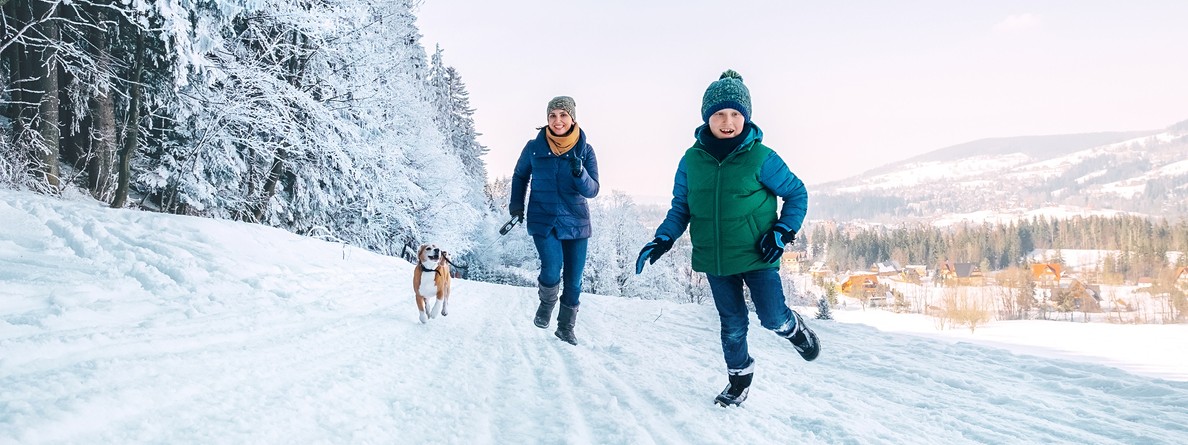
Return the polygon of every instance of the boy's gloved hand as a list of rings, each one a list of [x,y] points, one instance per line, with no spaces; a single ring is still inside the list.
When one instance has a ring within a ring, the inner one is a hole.
[[[764,234],[760,239],[758,243],[758,248],[760,252],[762,261],[766,263],[772,263],[776,261],[783,255],[786,245],[792,243],[795,238],[796,232],[785,226],[777,223],[772,230]]]
[[[582,173],[583,167],[582,161],[579,157],[575,156],[570,156],[569,158],[572,175],[575,177],[580,177]]]
[[[665,235],[660,235],[655,238],[644,246],[640,253],[636,263],[636,274],[640,274],[644,267],[646,260],[650,259],[650,264],[654,264],[656,260],[660,258],[665,253],[673,246],[674,241]]]

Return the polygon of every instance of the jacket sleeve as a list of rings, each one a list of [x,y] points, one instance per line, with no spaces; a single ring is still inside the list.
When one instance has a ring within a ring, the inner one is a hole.
[[[679,163],[674,180],[673,197],[670,208],[663,223],[657,228],[655,236],[667,236],[671,240],[677,240],[686,230],[690,220],[690,213],[688,203],[688,185],[686,168],[684,158]]]
[[[530,143],[525,145],[515,167],[511,181],[511,193],[509,207],[509,212],[513,214],[518,213],[523,213],[525,209],[525,199],[530,178],[532,171],[531,152]]]
[[[578,190],[581,195],[587,199],[591,199],[597,196],[600,190],[600,186],[597,159],[593,147],[587,144],[580,156],[584,167],[581,175],[574,178]]]
[[[761,167],[760,176],[760,182],[783,201],[778,222],[794,231],[799,232],[807,213],[808,193],[803,183],[787,166],[777,153],[772,151]]]

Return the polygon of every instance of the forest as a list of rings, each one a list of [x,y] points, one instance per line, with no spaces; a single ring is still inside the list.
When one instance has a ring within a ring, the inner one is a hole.
[[[1109,217],[1099,216],[1075,216],[1068,218],[1037,218],[1006,224],[962,224],[940,227],[923,224],[908,226],[866,225],[850,223],[820,222],[811,226],[809,250],[814,253],[827,253],[827,263],[835,270],[865,270],[876,262],[896,261],[902,264],[921,264],[933,267],[945,261],[979,264],[983,271],[1003,270],[1015,266],[1025,266],[1027,255],[1036,249],[1062,250],[1067,249],[1117,251],[1101,265],[1103,274],[1119,274],[1131,283],[1141,277],[1151,277],[1169,266],[1169,257],[1182,267],[1188,258],[1168,254],[1188,252],[1188,222],[1130,215]],[[1059,257],[1051,261],[1062,262]]]
[[[3,34],[0,52],[0,186],[57,195],[79,189],[110,206],[252,222],[342,241],[384,253],[398,253],[407,245],[431,238],[467,250],[469,235],[493,208],[482,193],[486,176],[465,87],[458,72],[443,62],[443,51],[426,54],[414,23],[415,0],[311,1],[305,0],[144,2],[3,0]]]

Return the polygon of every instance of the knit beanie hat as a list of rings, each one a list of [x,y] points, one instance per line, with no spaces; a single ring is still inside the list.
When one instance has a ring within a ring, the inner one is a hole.
[[[565,110],[570,115],[572,119],[576,121],[576,104],[573,98],[568,96],[557,96],[550,100],[546,111],[546,115],[552,111],[558,109]]]
[[[744,117],[745,121],[750,122],[751,114],[751,102],[748,88],[744,85],[741,75],[731,68],[721,74],[720,79],[711,83],[704,93],[701,110],[703,121],[708,123],[709,117],[718,111],[729,108],[739,111]]]

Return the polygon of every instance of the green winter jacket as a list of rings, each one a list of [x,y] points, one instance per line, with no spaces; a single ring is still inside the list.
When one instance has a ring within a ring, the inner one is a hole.
[[[690,213],[689,231],[693,248],[692,262],[694,270],[722,276],[773,267],[771,263],[763,263],[756,245],[761,235],[772,228],[776,221],[777,211],[776,197],[759,182],[760,168],[772,150],[756,140],[728,155],[721,164],[697,143],[685,153],[688,183],[688,201]]]
[[[778,224],[794,232],[799,230],[807,212],[807,192],[802,182],[772,149],[762,144],[762,131],[753,124],[749,124],[753,131],[747,140],[719,163],[698,141],[684,153],[675,178],[672,205],[663,223],[657,228],[656,235],[676,240],[688,227],[692,246],[692,266],[695,271],[721,276],[777,267],[778,263],[763,263],[758,247],[758,239]],[[779,199],[785,200],[782,208],[776,213]],[[694,134],[701,134],[702,126]]]

